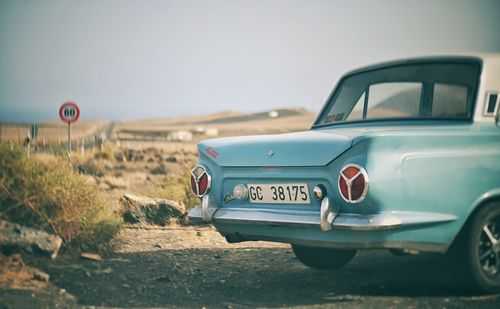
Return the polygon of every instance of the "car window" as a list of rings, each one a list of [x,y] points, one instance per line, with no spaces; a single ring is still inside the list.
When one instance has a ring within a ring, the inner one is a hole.
[[[347,119],[348,120],[359,120],[363,119],[363,113],[365,97],[365,92],[363,92],[363,93],[348,116]]]
[[[478,63],[464,60],[464,62],[428,62],[405,64],[383,67],[356,72],[343,78],[332,94],[315,125],[361,121],[400,119],[444,119],[464,120],[472,118],[473,101],[478,83],[480,68]]]
[[[387,118],[399,118],[418,117],[419,111],[420,100],[422,89],[422,83],[382,83],[369,86],[369,94],[367,115],[366,119]]]
[[[433,97],[432,112],[432,116],[439,117],[462,117],[467,115],[467,98],[468,90],[466,86],[448,84],[436,83],[434,86]]]

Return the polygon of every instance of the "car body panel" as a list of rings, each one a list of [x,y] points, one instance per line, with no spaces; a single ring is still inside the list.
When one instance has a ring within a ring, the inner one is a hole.
[[[488,57],[484,62],[472,120],[414,120],[369,121],[337,124],[330,126],[314,126],[310,131],[270,136],[239,137],[204,141],[198,145],[200,154],[199,163],[207,168],[212,176],[213,182],[204,209],[210,209],[209,219],[221,233],[233,241],[254,240],[268,240],[315,246],[346,248],[397,248],[439,252],[446,252],[471,214],[487,200],[500,197],[500,130],[495,117],[482,115],[488,92],[500,90],[500,57]],[[307,182],[312,203],[308,205],[254,204],[229,198],[235,185],[260,183],[277,184]],[[369,190],[366,199],[356,204],[347,203],[341,196],[337,184],[340,171],[349,163],[364,167],[369,177]],[[320,229],[320,210],[322,201],[312,198],[312,188],[319,183],[326,188],[327,198],[337,213],[330,232]],[[203,208],[192,209],[189,216],[192,220],[201,219]]]

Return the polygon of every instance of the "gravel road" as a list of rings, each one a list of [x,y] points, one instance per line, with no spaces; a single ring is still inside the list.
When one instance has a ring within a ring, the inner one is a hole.
[[[115,250],[101,261],[95,261],[63,257],[53,261],[33,259],[27,262],[49,273],[53,285],[64,289],[75,298],[78,304],[86,306],[132,308],[155,308],[159,307],[178,308],[247,308],[262,307],[329,308],[500,308],[500,295],[472,295],[460,287],[448,269],[444,258],[438,255],[424,255],[396,257],[384,250],[362,251],[344,269],[333,271],[318,271],[303,266],[294,256],[289,245],[260,242],[229,244],[210,227],[173,227],[167,228],[127,228],[115,243]]]

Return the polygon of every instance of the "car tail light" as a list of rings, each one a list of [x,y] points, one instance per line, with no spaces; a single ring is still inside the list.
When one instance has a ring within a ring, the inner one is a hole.
[[[366,197],[368,190],[368,176],[364,168],[360,166],[353,164],[347,164],[341,171],[338,180],[338,185],[339,191],[341,195],[344,200],[350,203],[357,203],[362,201]]]
[[[193,193],[199,197],[206,195],[209,191],[211,184],[211,177],[206,168],[200,165],[197,165],[192,169],[190,178],[191,186]]]

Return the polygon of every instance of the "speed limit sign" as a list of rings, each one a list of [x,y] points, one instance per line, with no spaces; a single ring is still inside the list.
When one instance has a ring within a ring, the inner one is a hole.
[[[71,153],[71,124],[76,122],[80,116],[80,112],[79,108],[75,103],[71,102],[67,102],[63,104],[62,104],[59,110],[59,115],[61,120],[68,125],[68,155],[72,154]]]
[[[63,104],[62,104],[59,110],[59,115],[61,120],[65,123],[69,124],[74,123],[79,119],[80,113],[79,107],[74,103],[72,102],[67,102]]]

